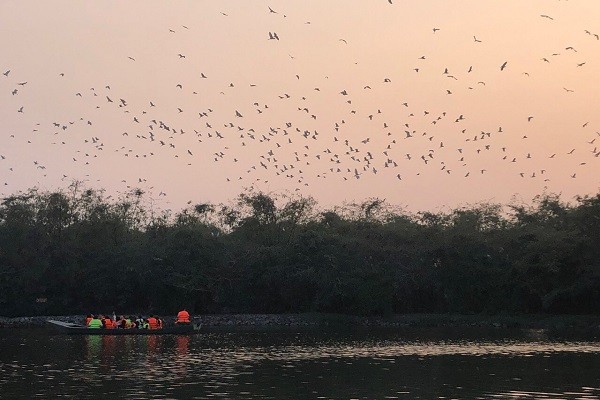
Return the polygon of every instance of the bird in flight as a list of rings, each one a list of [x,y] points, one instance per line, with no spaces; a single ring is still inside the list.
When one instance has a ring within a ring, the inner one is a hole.
[[[134,61],[136,60],[132,57],[128,57],[129,59]]]
[[[276,32],[269,32],[269,40],[273,40],[274,39],[279,40],[279,38]]]
[[[501,65],[500,70],[502,71],[506,68],[507,64],[507,62],[505,62]]]

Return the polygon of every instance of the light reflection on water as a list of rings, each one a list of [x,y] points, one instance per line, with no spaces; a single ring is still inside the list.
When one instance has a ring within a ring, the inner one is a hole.
[[[421,331],[408,334],[369,331],[355,334],[305,332],[237,333],[207,333],[190,336],[78,336],[50,335],[40,330],[4,331],[0,332],[0,398],[14,399],[70,397],[84,399],[115,397],[129,399],[212,399],[306,399],[480,398],[485,399],[600,399],[600,343],[595,340],[559,340],[532,334],[482,335],[450,335]]]

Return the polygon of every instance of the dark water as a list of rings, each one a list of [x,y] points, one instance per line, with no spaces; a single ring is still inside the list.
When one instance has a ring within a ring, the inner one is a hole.
[[[58,398],[97,399],[115,398],[122,399],[393,399],[600,399],[600,339],[593,336],[569,338],[552,336],[543,331],[497,331],[423,330],[336,332],[271,332],[205,333],[189,336],[86,337],[51,334],[45,330],[0,330],[0,399]]]

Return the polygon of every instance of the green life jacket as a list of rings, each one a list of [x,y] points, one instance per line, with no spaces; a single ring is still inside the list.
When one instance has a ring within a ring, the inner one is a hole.
[[[91,320],[88,326],[88,328],[101,328],[103,327],[102,322],[100,319],[95,318]]]

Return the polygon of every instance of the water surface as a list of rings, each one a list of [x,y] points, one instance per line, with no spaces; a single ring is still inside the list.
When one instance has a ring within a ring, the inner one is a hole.
[[[104,399],[108,396],[123,399],[402,399],[494,399],[499,398],[530,399],[600,399],[600,340],[594,335],[579,337],[553,336],[544,331],[534,330],[525,331],[438,329],[276,332],[215,332],[184,336],[68,336],[41,329],[27,330],[2,329],[0,335],[0,398],[12,399],[51,398]]]

